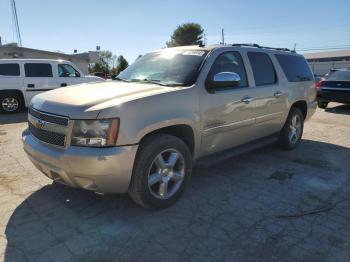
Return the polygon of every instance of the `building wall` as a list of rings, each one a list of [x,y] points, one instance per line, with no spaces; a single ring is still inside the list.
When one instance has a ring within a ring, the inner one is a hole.
[[[17,47],[7,46],[0,46],[0,59],[22,58],[35,59],[59,59],[71,61],[73,63],[85,74],[88,74],[88,69],[89,63],[88,59],[84,59],[80,57],[78,56],[80,55],[70,55],[53,52],[48,52],[40,50],[30,49]]]
[[[331,69],[335,69],[346,68],[350,69],[350,61],[335,61],[331,62],[309,62],[310,65],[314,74],[322,76],[323,75],[330,71]]]

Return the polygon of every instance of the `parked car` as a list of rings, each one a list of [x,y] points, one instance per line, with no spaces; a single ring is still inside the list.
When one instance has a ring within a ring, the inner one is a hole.
[[[108,75],[106,73],[102,72],[96,72],[94,73],[93,74],[93,75],[101,78],[106,79],[108,78]]]
[[[45,91],[51,90],[59,87],[63,87],[88,82],[97,82],[104,81],[103,79],[98,77],[86,76],[72,63],[68,61],[60,60],[36,59],[0,59],[0,112],[9,113],[15,113],[28,106],[32,98],[36,95]]]
[[[317,82],[317,96],[318,106],[323,109],[327,107],[329,102],[335,102],[347,104],[350,104],[350,70],[334,70],[326,79],[321,81]]]
[[[35,166],[51,179],[67,185],[102,193],[128,193],[137,203],[146,208],[162,208],[173,204],[181,195],[189,181],[193,163],[199,159],[228,149],[240,150],[276,140],[282,148],[293,149],[301,142],[304,121],[312,116],[317,107],[314,78],[304,57],[291,51],[254,46],[236,45],[232,46],[210,46],[202,47],[192,46],[164,49],[143,56],[118,75],[117,81],[84,85],[47,92],[39,95],[32,100],[28,116],[29,129],[23,132],[24,149]]]

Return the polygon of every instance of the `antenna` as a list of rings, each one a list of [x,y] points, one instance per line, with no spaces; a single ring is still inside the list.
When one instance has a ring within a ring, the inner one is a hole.
[[[225,39],[224,30],[223,28],[221,32],[222,36],[222,40],[221,44],[225,45],[223,44],[225,44]]]
[[[17,39],[18,44],[21,48],[22,45],[22,42],[19,26],[17,12],[16,7],[15,0],[11,0],[12,14],[12,16],[15,28]]]

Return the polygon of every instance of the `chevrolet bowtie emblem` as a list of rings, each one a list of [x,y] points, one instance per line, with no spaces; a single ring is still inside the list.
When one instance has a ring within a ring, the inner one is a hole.
[[[45,123],[43,121],[39,120],[38,121],[37,119],[36,124],[35,126],[39,129],[43,129],[45,125]]]

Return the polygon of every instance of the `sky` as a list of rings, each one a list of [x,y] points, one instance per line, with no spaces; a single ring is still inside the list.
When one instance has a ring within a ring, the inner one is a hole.
[[[75,48],[78,52],[93,51],[98,45],[103,50],[111,50],[114,54],[125,56],[130,62],[134,61],[139,54],[144,54],[153,50],[165,47],[165,43],[178,25],[187,22],[195,22],[201,24],[205,31],[207,44],[218,44],[221,40],[221,28],[225,29],[225,43],[256,43],[267,46],[294,48],[295,42],[298,52],[310,52],[320,48],[329,48],[350,47],[350,0],[317,1],[313,0],[268,0],[264,1],[254,0],[217,0],[213,1],[177,0],[131,0],[127,1],[109,0],[58,0],[16,0],[17,10],[23,46],[51,51],[59,51],[72,54]],[[0,34],[3,44],[16,41],[13,24],[10,0],[0,0]]]

